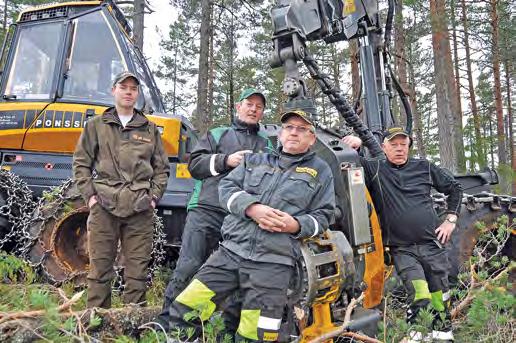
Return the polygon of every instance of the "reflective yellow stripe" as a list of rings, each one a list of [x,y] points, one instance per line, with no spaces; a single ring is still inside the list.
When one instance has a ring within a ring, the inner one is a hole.
[[[199,316],[202,321],[208,320],[215,310],[216,308],[216,304],[210,300],[216,294],[200,281],[195,278],[187,287],[184,291],[180,293],[176,300],[178,302],[199,312]]]
[[[443,299],[443,293],[440,289],[440,291],[434,292],[431,293],[431,302],[434,309],[440,312],[443,312],[445,309],[445,307]]]
[[[241,310],[241,314],[239,326],[237,331],[239,335],[245,338],[253,340],[258,340],[258,323],[260,315],[260,309],[256,310]]]
[[[424,280],[411,280],[415,290],[415,296],[414,301],[420,300],[423,299],[431,299],[431,295],[428,286],[427,282]]]

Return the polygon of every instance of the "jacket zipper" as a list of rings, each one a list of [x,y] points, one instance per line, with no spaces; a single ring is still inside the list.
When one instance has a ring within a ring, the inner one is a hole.
[[[269,193],[267,194],[267,198],[264,198],[262,203],[268,203],[268,202],[272,196],[272,192],[276,187],[280,180],[282,175],[281,169],[280,168],[280,173],[276,174],[274,179],[273,182],[269,188]],[[256,238],[259,230],[263,230],[261,228],[257,227],[256,227],[252,238],[250,251],[249,256],[250,260],[254,252],[256,245]]]

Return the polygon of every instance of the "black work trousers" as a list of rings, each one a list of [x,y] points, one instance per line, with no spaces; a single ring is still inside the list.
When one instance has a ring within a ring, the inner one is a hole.
[[[287,303],[287,291],[295,268],[291,266],[281,264],[260,262],[244,259],[221,246],[207,261],[183,292],[179,294],[170,307],[170,327],[181,328],[192,326],[200,331],[200,320],[207,320],[213,313],[227,298],[236,293],[240,294],[242,302],[240,317],[237,333],[237,340],[254,341],[274,341],[278,339],[279,331],[284,310]],[[188,321],[183,317],[193,311],[197,312],[197,319]]]
[[[448,274],[450,267],[446,251],[444,247],[437,241],[430,241],[420,244],[414,244],[407,246],[391,247],[391,251],[395,267],[398,274],[402,280],[407,291],[410,304],[407,310],[407,322],[414,324],[421,309],[428,307],[434,314],[435,319],[433,325],[433,329],[441,331],[451,329],[449,309],[449,299],[450,297],[448,279]],[[443,316],[446,320],[442,321]]]
[[[161,313],[158,318],[162,324],[166,324],[169,320],[168,315],[169,309],[172,302],[186,287],[193,276],[197,272],[214,250],[218,247],[221,236],[220,229],[227,213],[223,211],[211,210],[197,207],[189,210],[186,219],[184,230],[182,236],[182,242],[179,257],[174,271],[165,291],[165,297]]]

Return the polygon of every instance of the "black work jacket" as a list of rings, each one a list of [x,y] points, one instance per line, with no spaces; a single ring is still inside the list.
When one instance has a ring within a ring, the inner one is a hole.
[[[192,152],[189,163],[188,168],[192,176],[196,181],[194,191],[188,205],[189,209],[196,207],[200,207],[213,210],[223,211],[219,206],[218,189],[219,181],[233,169],[226,164],[227,159],[230,154],[243,150],[251,150],[256,153],[262,153],[271,150],[272,146],[265,133],[261,131],[259,125],[250,125],[236,119],[231,127],[221,127],[209,130],[199,141]]]
[[[361,162],[365,172],[367,186],[371,194],[376,209],[379,214],[382,228],[384,245],[400,246],[431,241],[436,239],[435,229],[442,223],[434,209],[431,194],[432,187],[438,191],[447,195],[447,212],[459,215],[462,198],[462,186],[451,174],[426,160],[410,158],[404,165],[397,166],[385,159],[376,160],[361,158]]]
[[[312,152],[299,155],[289,155],[282,153],[256,154],[246,155],[244,161],[220,182],[219,191],[221,206],[231,213],[226,217],[221,229],[224,247],[244,258],[255,261],[293,265],[300,255],[299,246],[299,239],[315,236],[327,229],[334,219],[335,199],[333,177],[329,166]],[[296,235],[285,233],[273,233],[263,230],[250,218],[245,215],[246,208],[255,203],[261,203],[288,213],[299,222],[300,232]]]

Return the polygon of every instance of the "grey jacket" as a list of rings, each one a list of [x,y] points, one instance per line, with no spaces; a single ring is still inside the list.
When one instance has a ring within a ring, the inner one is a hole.
[[[326,230],[334,220],[335,199],[333,177],[329,166],[312,152],[299,155],[291,155],[280,153],[246,155],[244,161],[223,179],[219,183],[219,195],[221,206],[231,213],[226,217],[221,230],[223,239],[222,246],[244,258],[255,261],[293,265],[300,255],[299,246],[299,239],[316,236]],[[273,233],[263,230],[250,218],[246,216],[245,211],[252,203],[261,203],[288,213],[300,223],[300,232],[295,236],[288,233]]]

